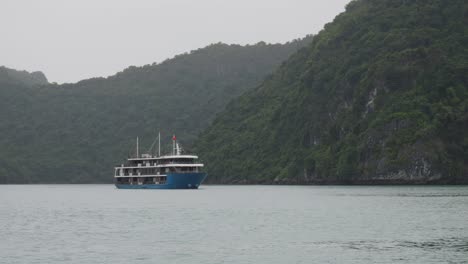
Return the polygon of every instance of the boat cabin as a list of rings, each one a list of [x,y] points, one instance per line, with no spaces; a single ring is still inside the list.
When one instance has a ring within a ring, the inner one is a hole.
[[[115,167],[115,176],[117,183],[122,184],[163,184],[166,182],[168,173],[199,173],[204,164],[196,163],[195,160],[199,157],[192,155],[174,155],[157,157],[145,154],[138,158],[129,158],[127,163],[119,166]]]

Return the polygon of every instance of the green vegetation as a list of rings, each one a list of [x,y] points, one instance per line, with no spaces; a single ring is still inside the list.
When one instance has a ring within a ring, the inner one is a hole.
[[[65,85],[48,84],[43,74],[21,72],[0,68],[0,130],[0,183],[65,183],[112,182],[113,166],[119,163],[133,151],[134,139],[139,136],[143,146],[149,147],[160,129],[163,136],[163,142],[170,144],[171,133],[176,133],[184,147],[189,148],[199,132],[209,124],[217,113],[223,110],[229,100],[258,85],[265,76],[269,74],[293,53],[310,42],[311,36],[284,44],[266,44],[262,42],[248,46],[216,44],[178,56],[160,63],[141,67],[130,67],[108,78],[96,78]]]
[[[206,162],[209,175],[208,181],[222,183],[453,183],[468,182],[468,3],[462,0],[446,1],[442,0],[412,1],[357,0],[348,4],[346,11],[338,16],[317,35],[309,46],[297,52],[259,86],[229,103],[225,111],[219,114],[210,127],[204,131],[195,145],[196,150]]]

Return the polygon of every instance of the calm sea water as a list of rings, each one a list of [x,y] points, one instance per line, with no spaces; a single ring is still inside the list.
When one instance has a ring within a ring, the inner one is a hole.
[[[205,186],[198,190],[117,190],[111,185],[2,185],[0,189],[0,263],[231,263],[468,263],[468,187],[392,187],[256,186]]]

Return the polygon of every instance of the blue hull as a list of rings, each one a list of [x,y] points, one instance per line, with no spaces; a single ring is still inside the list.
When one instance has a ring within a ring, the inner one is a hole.
[[[197,189],[206,177],[206,173],[167,173],[167,179],[165,184],[144,184],[140,185],[134,184],[136,185],[124,184],[114,184],[119,189]]]

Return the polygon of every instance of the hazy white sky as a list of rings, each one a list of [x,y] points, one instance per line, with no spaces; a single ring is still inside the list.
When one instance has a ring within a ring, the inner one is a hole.
[[[202,47],[215,42],[246,44],[253,44],[262,41],[273,43],[284,42],[313,33],[317,33],[327,22],[331,22],[336,15],[343,11],[348,0],[152,0],[0,0],[0,65],[20,70],[34,71],[39,70],[45,73],[50,82],[74,82],[86,78],[111,75],[131,65],[137,66],[159,62],[178,54]]]

